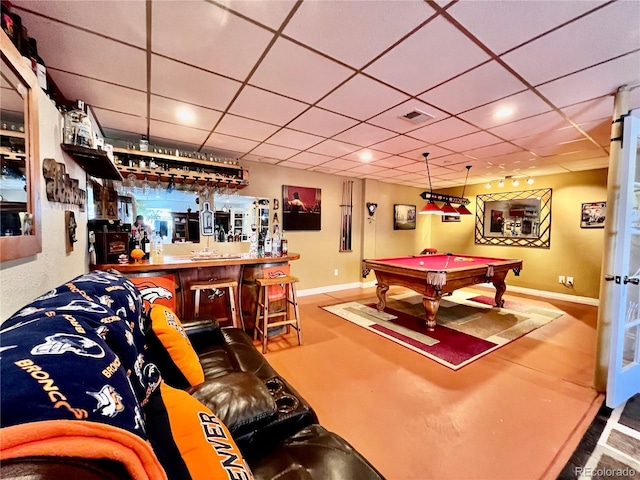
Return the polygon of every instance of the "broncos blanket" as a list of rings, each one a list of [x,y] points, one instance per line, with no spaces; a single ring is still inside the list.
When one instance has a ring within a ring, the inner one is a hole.
[[[144,358],[144,332],[142,304],[139,292],[126,278],[116,272],[93,272],[81,276],[39,297],[4,322],[0,331],[1,447],[0,459],[28,455],[59,455],[95,458],[105,457],[123,461],[134,478],[166,478],[149,445],[141,407],[160,382],[159,371]]]

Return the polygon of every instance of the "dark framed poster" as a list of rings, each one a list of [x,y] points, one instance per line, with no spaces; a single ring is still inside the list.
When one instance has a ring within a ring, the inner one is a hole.
[[[394,206],[394,230],[411,230],[416,229],[416,205],[396,204]]]
[[[590,203],[582,203],[581,214],[581,228],[604,228],[606,213],[606,202],[592,202]]]
[[[317,188],[283,185],[282,189],[283,221],[283,230],[321,230],[321,189]]]

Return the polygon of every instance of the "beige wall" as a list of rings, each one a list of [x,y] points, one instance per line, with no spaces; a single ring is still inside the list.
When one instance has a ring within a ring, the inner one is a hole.
[[[442,223],[440,218],[430,218],[432,228],[431,245],[442,252],[461,253],[523,259],[523,269],[519,278],[510,273],[507,278],[507,284],[537,290],[548,291],[598,299],[604,235],[604,229],[580,229],[581,203],[606,201],[607,169],[602,169],[539,177],[535,178],[535,184],[501,189],[495,185],[488,191],[484,185],[468,185],[465,194],[472,202],[469,208],[474,214],[470,216],[462,216],[460,223]],[[474,242],[475,208],[476,195],[490,193],[552,188],[551,248],[510,247],[478,245]],[[570,288],[558,283],[558,275],[574,277],[574,287]],[[460,189],[451,189],[449,194],[460,195]]]
[[[47,200],[44,179],[40,177],[40,189],[42,224],[42,252],[34,256],[1,263],[0,271],[0,322],[10,316],[18,309],[39,295],[74,277],[87,271],[88,257],[87,252],[87,212],[80,212],[78,206],[50,202]],[[54,158],[57,162],[66,163],[66,170],[70,177],[79,180],[79,188],[86,190],[85,172],[61,150],[60,146],[62,118],[51,101],[38,89],[39,116],[40,158],[38,172],[42,171],[42,158]],[[74,246],[74,251],[69,254],[65,253],[65,210],[73,211],[78,225],[77,232],[78,241]]]

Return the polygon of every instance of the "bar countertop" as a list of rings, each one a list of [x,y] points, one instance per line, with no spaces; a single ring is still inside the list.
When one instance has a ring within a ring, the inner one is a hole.
[[[170,270],[178,270],[195,268],[240,265],[250,265],[274,263],[284,263],[300,259],[300,254],[291,252],[286,255],[278,256],[260,256],[256,257],[246,253],[228,254],[220,253],[204,254],[200,253],[193,255],[185,255],[165,256],[159,261],[154,259],[128,263],[124,264],[106,264],[90,265],[91,270],[103,270],[114,269],[124,273],[147,272]]]

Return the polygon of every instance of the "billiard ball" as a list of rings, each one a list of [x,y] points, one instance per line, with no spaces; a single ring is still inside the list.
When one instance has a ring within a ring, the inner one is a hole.
[[[424,265],[424,261],[420,261],[419,263],[420,265]]]

